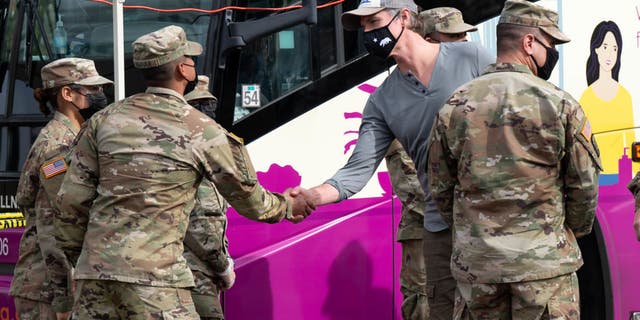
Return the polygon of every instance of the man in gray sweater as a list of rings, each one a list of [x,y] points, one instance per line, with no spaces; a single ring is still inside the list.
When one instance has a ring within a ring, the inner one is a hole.
[[[447,225],[441,218],[429,192],[426,171],[426,148],[433,121],[440,108],[457,87],[480,75],[486,66],[495,61],[481,45],[472,42],[456,43],[429,43],[422,36],[422,22],[417,13],[417,5],[411,0],[362,0],[358,8],[342,14],[342,23],[347,30],[364,29],[364,44],[369,53],[385,59],[390,57],[396,61],[397,67],[367,101],[364,111],[357,144],[347,164],[326,182],[309,190],[318,206],[344,200],[361,190],[369,180],[384,157],[393,139],[398,139],[415,163],[421,184],[426,194],[424,213],[424,253],[427,275],[427,292],[430,310],[430,319],[451,319],[455,286],[449,267],[451,252],[451,233]],[[305,192],[298,188],[292,195]]]

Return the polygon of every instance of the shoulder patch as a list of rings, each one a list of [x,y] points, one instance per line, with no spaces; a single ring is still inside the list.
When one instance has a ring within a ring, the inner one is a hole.
[[[44,163],[41,167],[41,170],[45,178],[48,179],[67,171],[68,167],[64,157],[60,156]]]
[[[592,131],[591,126],[589,121],[585,116],[585,119],[582,126],[581,133],[587,140],[587,141],[591,141]]]

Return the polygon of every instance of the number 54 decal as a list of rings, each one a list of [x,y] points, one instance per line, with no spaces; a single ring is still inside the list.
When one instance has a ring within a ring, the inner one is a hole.
[[[260,101],[260,85],[256,84],[242,84],[242,107],[249,108],[257,108],[261,106]]]

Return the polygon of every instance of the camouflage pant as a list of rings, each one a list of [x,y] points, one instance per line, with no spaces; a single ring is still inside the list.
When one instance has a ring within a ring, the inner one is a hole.
[[[219,290],[210,277],[200,271],[192,270],[193,276],[194,276],[195,286],[191,291],[191,295],[197,312],[203,320],[223,320],[224,318],[222,307],[220,301]]]
[[[416,239],[401,241],[403,258],[400,276],[401,291],[403,295],[402,314],[404,320],[418,320],[427,319],[429,308],[425,291],[426,281],[426,274],[423,256],[423,243],[422,239]]]
[[[75,303],[72,313],[73,319],[151,319],[200,319],[196,311],[190,292],[186,289],[166,287],[155,287],[114,281],[92,280],[78,280],[74,299]]]
[[[56,320],[56,314],[53,310],[50,304],[39,301],[17,297],[14,297],[14,302],[18,316],[19,320]]]
[[[579,293],[578,280],[575,272],[554,278],[525,282],[497,284],[471,284],[458,282],[458,290],[459,296],[456,297],[456,313],[453,319],[498,320],[527,320],[540,319],[547,320],[551,319],[576,320],[580,319],[579,304]]]
[[[427,277],[426,293],[427,293],[429,308],[429,320],[452,320],[456,282],[452,276],[450,266],[452,247],[452,234],[450,229],[443,230],[438,232],[430,232],[424,229],[423,242],[423,251]]]

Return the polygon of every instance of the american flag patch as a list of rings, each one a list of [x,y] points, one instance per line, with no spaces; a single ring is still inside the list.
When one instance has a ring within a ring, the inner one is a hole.
[[[591,126],[589,121],[585,118],[581,132],[582,135],[589,141],[591,140],[592,132]]]
[[[42,172],[45,178],[48,179],[61,173],[66,172],[68,167],[63,157],[57,157],[43,164],[41,167]]]

